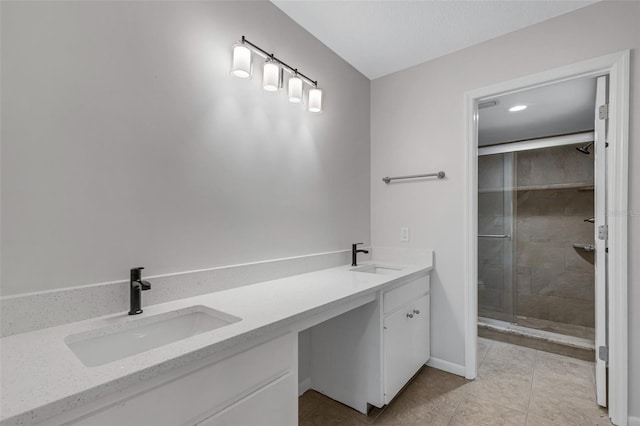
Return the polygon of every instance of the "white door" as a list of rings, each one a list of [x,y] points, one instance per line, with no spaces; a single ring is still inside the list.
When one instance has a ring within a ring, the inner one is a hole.
[[[607,110],[607,76],[602,76],[597,79],[595,110],[595,135],[594,139],[595,169],[595,247],[595,335],[596,357],[596,385],[597,401],[600,406],[607,406],[607,381],[606,377],[608,345],[607,338],[607,283],[606,279],[607,247],[606,192],[606,154]]]

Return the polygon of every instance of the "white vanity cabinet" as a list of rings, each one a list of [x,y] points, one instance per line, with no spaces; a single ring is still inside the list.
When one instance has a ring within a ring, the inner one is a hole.
[[[412,299],[393,312],[385,315],[383,326],[384,366],[384,401],[387,405],[409,380],[426,362],[429,358],[430,349],[429,340],[429,295],[425,294],[417,299]]]
[[[198,361],[115,395],[110,396],[70,413],[66,413],[42,424],[89,425],[95,426],[192,425],[226,425],[230,426],[271,425],[276,426],[297,424],[297,333],[290,333],[222,358],[213,358]]]
[[[430,318],[429,274],[381,291],[376,301],[319,324],[311,329],[311,388],[345,404],[363,413],[367,413],[370,404],[379,408],[388,403],[430,357]]]

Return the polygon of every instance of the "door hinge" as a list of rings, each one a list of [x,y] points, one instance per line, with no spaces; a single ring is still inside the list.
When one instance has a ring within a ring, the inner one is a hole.
[[[606,346],[600,346],[598,352],[599,359],[603,361],[608,362],[608,353],[609,355],[608,347]]]
[[[609,109],[608,104],[604,104],[599,107],[599,119],[605,119],[605,120],[609,118]]]
[[[601,240],[608,240],[608,227],[607,225],[603,225],[598,227],[598,238]]]

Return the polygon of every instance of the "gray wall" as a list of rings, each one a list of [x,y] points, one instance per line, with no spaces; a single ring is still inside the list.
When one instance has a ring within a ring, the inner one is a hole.
[[[516,153],[516,179],[518,190],[516,194],[516,259],[517,315],[588,327],[595,327],[594,253],[573,249],[573,243],[594,244],[594,225],[583,220],[594,215],[594,155],[585,155],[576,151],[575,146],[562,146]],[[557,184],[576,184],[576,189],[557,189]],[[568,333],[583,337],[577,329]]]
[[[1,196],[2,294],[7,295],[125,279],[131,266],[145,265],[147,274],[161,274],[350,248],[349,243],[369,240],[369,81],[268,2],[2,2],[1,40],[2,106]],[[270,96],[261,91],[261,63],[258,59],[251,81],[230,77],[231,46],[243,35],[318,80],[325,93],[324,113],[315,115],[287,102],[285,92]]]
[[[432,356],[459,365],[464,365],[464,271],[460,267],[465,252],[464,237],[465,149],[464,92],[625,49],[633,48],[631,62],[630,161],[629,252],[629,312],[630,408],[632,416],[640,416],[640,312],[640,264],[635,260],[640,258],[640,152],[638,112],[640,108],[640,71],[638,67],[637,50],[640,46],[640,2],[601,2],[371,82],[371,125],[372,245],[433,248],[436,254],[435,272],[432,277]],[[387,186],[379,180],[384,176],[429,172],[445,170],[448,178],[438,181]],[[411,242],[402,244],[399,240],[400,226],[411,226]]]

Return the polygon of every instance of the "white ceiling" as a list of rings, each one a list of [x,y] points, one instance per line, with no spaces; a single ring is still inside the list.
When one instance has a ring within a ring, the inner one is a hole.
[[[381,1],[271,0],[280,9],[371,80],[499,36],[591,4],[596,1],[538,0],[501,0],[495,1],[475,0],[459,1],[455,0],[419,1],[385,0]]]
[[[508,142],[590,130],[594,129],[595,107],[596,79],[594,77],[571,80],[511,94],[495,98],[497,105],[479,109],[478,132],[480,146],[504,142]],[[527,105],[525,110],[514,112],[507,111],[515,105]]]

